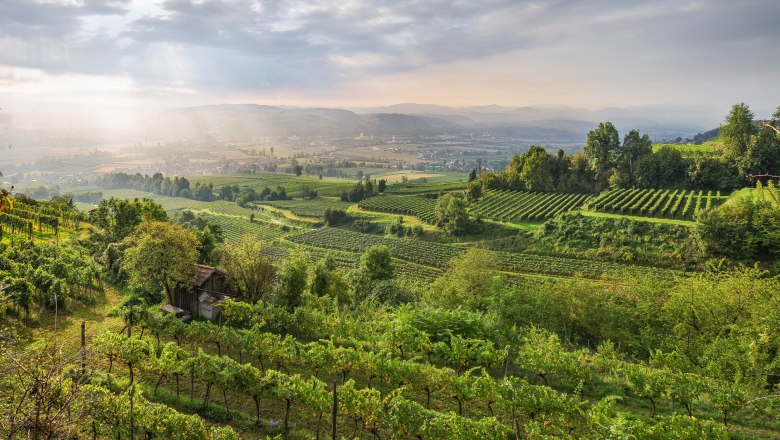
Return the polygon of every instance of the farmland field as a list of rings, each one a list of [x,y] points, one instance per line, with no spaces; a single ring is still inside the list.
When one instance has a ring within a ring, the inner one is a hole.
[[[603,193],[589,202],[588,206],[592,211],[611,213],[682,220],[692,220],[696,212],[702,209],[712,209],[723,203],[728,197],[722,196],[720,192],[689,190],[663,190],[641,189],[615,189]]]
[[[247,186],[259,192],[265,187],[274,189],[278,186],[283,186],[290,197],[300,197],[304,188],[312,188],[317,190],[320,196],[339,197],[343,191],[350,189],[355,182],[345,179],[324,177],[320,179],[316,176],[297,176],[289,174],[263,172],[254,174],[215,175],[203,176],[199,175],[187,176],[192,185],[198,183],[213,184],[215,192],[223,186],[230,185]]]
[[[283,200],[273,201],[267,201],[255,202],[260,205],[265,205],[290,211],[297,216],[321,218],[326,209],[335,209],[346,210],[353,203],[343,202],[334,198],[317,198],[312,200],[304,199]]]
[[[437,220],[435,208],[436,208],[436,199],[416,196],[404,196],[380,195],[365,199],[358,204],[359,208],[365,210],[409,215],[417,217],[430,224],[435,224]]]
[[[451,259],[465,251],[465,248],[453,245],[408,239],[400,239],[360,233],[337,228],[325,228],[294,235],[286,236],[287,240],[310,247],[341,250],[353,252],[362,252],[374,245],[386,245],[393,257],[423,265],[442,268],[447,267]],[[648,267],[569,258],[506,252],[497,252],[502,270],[511,273],[528,273],[554,276],[577,277],[618,280],[626,274],[649,276],[661,279],[670,279],[683,273],[681,272]]]
[[[410,183],[399,183],[388,185],[385,193],[390,194],[406,195],[419,194],[425,194],[454,191],[461,191],[466,189],[467,184],[463,182],[424,183]]]
[[[501,190],[488,190],[479,201],[471,210],[472,214],[481,216],[488,219],[506,222],[515,222],[541,220],[545,220],[562,213],[577,209],[588,199],[588,195],[580,194],[524,192]]]
[[[243,240],[250,239],[264,241],[274,240],[288,234],[282,229],[282,225],[272,223],[267,221],[257,220],[252,222],[246,217],[237,216],[214,213],[210,211],[194,211],[201,215],[208,221],[221,226],[225,234],[225,240],[229,243],[238,243]]]

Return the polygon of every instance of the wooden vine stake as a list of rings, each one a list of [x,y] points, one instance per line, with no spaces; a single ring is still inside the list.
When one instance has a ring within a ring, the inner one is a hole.
[[[81,325],[81,370],[82,377],[86,377],[86,347],[85,328],[86,324],[85,320],[82,320]]]
[[[336,440],[337,426],[338,403],[337,396],[337,385],[335,381],[333,383],[333,398],[332,421],[332,440]]]

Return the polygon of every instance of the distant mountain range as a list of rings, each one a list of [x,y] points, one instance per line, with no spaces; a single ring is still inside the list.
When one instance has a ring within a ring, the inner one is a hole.
[[[162,113],[144,124],[148,136],[159,138],[194,138],[209,135],[224,139],[266,136],[316,136],[349,137],[361,134],[365,136],[431,136],[448,134],[453,135],[471,133],[504,136],[530,143],[584,145],[587,132],[592,129],[601,121],[611,120],[623,134],[634,127],[656,140],[690,137],[709,128],[704,120],[690,111],[653,108],[605,109],[597,111],[569,108],[524,107],[514,108],[494,105],[462,108],[417,104],[398,104],[386,107],[341,109],[325,108],[299,108],[246,104],[223,104],[175,109]]]

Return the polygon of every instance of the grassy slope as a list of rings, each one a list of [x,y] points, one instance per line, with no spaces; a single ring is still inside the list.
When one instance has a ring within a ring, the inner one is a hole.
[[[579,212],[587,216],[595,217],[618,218],[624,218],[637,221],[643,221],[655,223],[660,223],[673,224],[687,226],[691,226],[695,225],[695,221],[673,219],[654,217],[637,216],[621,214],[591,211],[583,208]]]
[[[320,180],[316,175],[298,177],[290,174],[272,173],[265,173],[253,174],[217,175],[206,175],[186,176],[194,188],[195,183],[213,184],[215,190],[227,185],[249,186],[259,192],[266,186],[273,190],[278,186],[283,186],[289,195],[294,197],[299,196],[303,187],[309,187],[318,191],[321,196],[338,196],[344,191],[350,189],[355,182],[345,179],[325,177]]]

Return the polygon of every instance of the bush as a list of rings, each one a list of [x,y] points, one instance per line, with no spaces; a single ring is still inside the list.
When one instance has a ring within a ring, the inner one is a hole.
[[[327,226],[333,226],[345,223],[349,221],[350,217],[344,210],[337,209],[327,208],[323,215],[323,220]]]
[[[780,206],[770,201],[744,197],[725,204],[714,210],[702,213],[698,220],[695,232],[703,248],[709,252],[730,257],[735,259],[748,261],[777,259],[780,255],[780,232],[777,226],[780,222]]]

